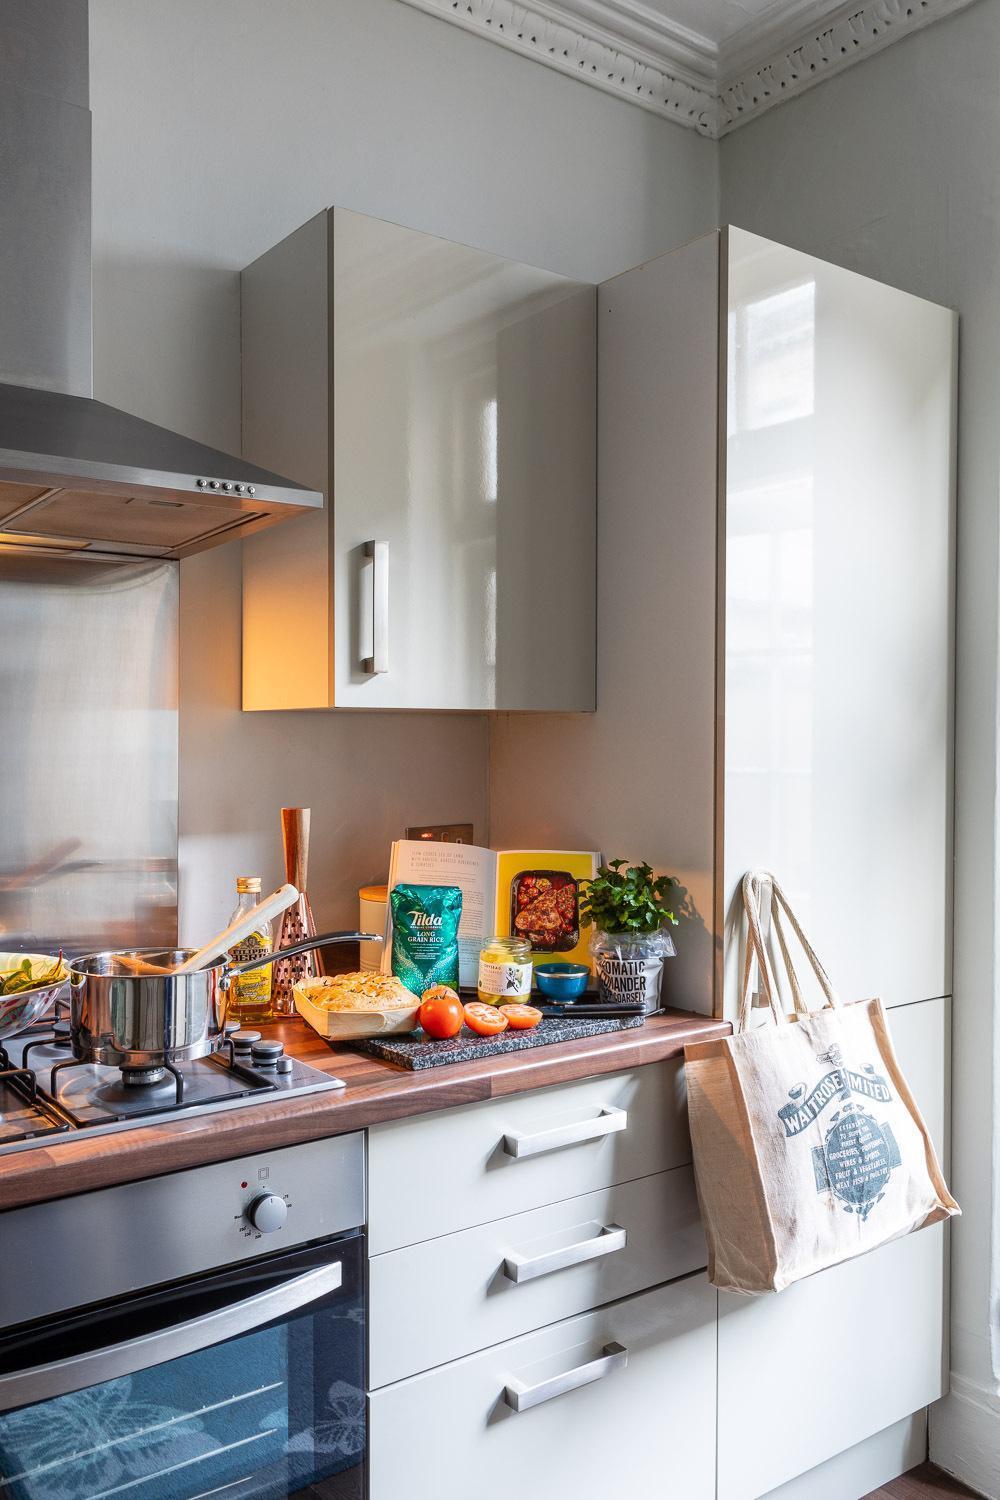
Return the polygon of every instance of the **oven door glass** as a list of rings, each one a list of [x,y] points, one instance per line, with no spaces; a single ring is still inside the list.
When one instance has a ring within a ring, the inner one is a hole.
[[[299,1495],[315,1500],[365,1500],[364,1239],[353,1234],[67,1316],[0,1337],[0,1495],[6,1500],[223,1500],[282,1500]]]

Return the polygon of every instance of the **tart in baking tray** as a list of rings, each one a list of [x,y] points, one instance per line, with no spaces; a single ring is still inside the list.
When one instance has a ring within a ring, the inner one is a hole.
[[[305,981],[293,987],[296,1010],[319,1034],[332,1039],[351,1039],[413,1031],[418,1025],[419,999],[394,976],[366,970]]]

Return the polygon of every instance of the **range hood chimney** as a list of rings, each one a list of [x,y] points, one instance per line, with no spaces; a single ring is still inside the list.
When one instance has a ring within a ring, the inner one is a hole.
[[[323,505],[320,493],[92,399],[91,272],[91,134],[87,0],[0,0],[0,134],[4,188],[0,203],[0,547],[3,554],[180,558]]]

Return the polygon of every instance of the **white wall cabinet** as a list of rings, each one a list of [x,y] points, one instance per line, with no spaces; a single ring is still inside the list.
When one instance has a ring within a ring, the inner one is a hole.
[[[328,506],[272,546],[244,549],[244,709],[329,708],[594,710],[595,704],[596,520],[596,288],[337,207],[319,215],[243,271],[243,451],[322,488]]]

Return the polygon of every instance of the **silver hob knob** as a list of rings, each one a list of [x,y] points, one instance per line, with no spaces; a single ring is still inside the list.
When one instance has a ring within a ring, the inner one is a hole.
[[[245,1210],[245,1215],[250,1224],[262,1234],[271,1233],[281,1229],[286,1222],[288,1209],[283,1198],[273,1193],[261,1193],[252,1200]]]

